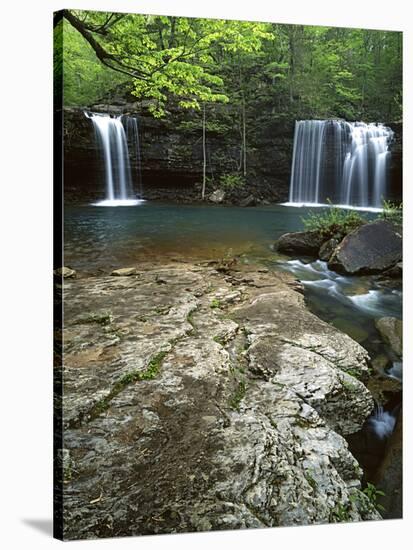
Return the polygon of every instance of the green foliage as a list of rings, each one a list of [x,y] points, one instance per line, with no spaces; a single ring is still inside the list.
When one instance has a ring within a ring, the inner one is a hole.
[[[240,188],[245,186],[245,178],[241,174],[237,173],[227,173],[220,176],[219,183],[222,188],[226,190],[231,190]]]
[[[95,103],[104,97],[113,92],[116,87],[126,82],[126,78],[101,64],[96,58],[94,51],[86,41],[65,19],[58,24],[62,26],[63,40],[63,55],[62,55],[64,79],[63,80],[64,91],[63,96],[65,106],[86,106]]]
[[[380,213],[379,218],[390,222],[396,225],[402,225],[403,221],[403,207],[402,203],[398,204],[389,201],[383,200],[383,211]]]
[[[239,411],[241,401],[245,397],[246,391],[246,384],[245,380],[240,380],[242,381],[239,381],[235,391],[231,398],[230,397],[229,406],[233,409]]]
[[[350,513],[350,508],[349,504],[346,505],[338,502],[332,510],[330,516],[330,521],[334,523],[342,522],[346,522],[350,521],[351,518]]]
[[[214,309],[221,308],[221,304],[222,305],[220,300],[216,298],[214,298],[211,300],[210,307],[212,309]]]
[[[310,212],[307,217],[302,219],[305,229],[319,231],[323,236],[328,237],[332,236],[335,234],[346,234],[365,223],[366,221],[357,211],[351,210],[346,210],[335,207],[331,207],[319,214]]]
[[[234,108],[232,128],[241,134],[246,122],[259,124],[262,107],[271,106],[274,118],[318,118],[339,117],[351,119],[400,121],[402,112],[402,36],[400,32],[262,23],[238,21],[68,10],[62,27],[56,33],[63,32],[65,105],[89,105],[114,93],[114,89],[130,92],[139,99],[150,100],[148,107],[154,116],[164,116],[171,97],[183,109],[200,110],[202,105],[229,102]],[[214,131],[222,132],[223,126],[218,125]],[[58,51],[55,67],[59,68]]]
[[[382,491],[377,489],[375,485],[371,483],[367,483],[367,487],[363,489],[363,493],[367,496],[372,506],[380,512],[384,512],[385,508],[381,505],[378,502],[378,497],[383,496],[386,494]]]

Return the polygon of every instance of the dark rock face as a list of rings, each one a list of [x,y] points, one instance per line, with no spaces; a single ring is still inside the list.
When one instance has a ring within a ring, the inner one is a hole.
[[[328,261],[331,257],[334,251],[338,245],[339,244],[339,240],[335,238],[331,238],[320,247],[319,252],[319,258],[324,261]]]
[[[239,206],[246,207],[255,206],[256,204],[256,200],[254,196],[255,195],[250,195],[243,199],[239,202]]]
[[[127,114],[138,117],[141,151],[141,164],[144,198],[151,200],[170,200],[180,202],[200,202],[203,165],[201,120],[196,112],[172,108],[163,119],[156,119],[148,112],[144,102],[124,101],[123,105],[101,104],[90,107],[89,111],[106,112],[116,115]],[[254,153],[247,154],[248,174],[246,186],[226,192],[226,203],[238,204],[252,195],[256,202],[282,202],[288,199],[291,160],[294,132],[294,121],[280,122],[269,116],[252,121],[249,128],[247,148]],[[65,108],[64,113],[64,159],[65,163],[64,184],[65,200],[79,202],[98,200],[104,198],[104,168],[91,121],[86,118],[83,109]],[[207,197],[218,187],[221,174],[237,173],[240,157],[240,137],[237,131],[222,132],[209,130],[206,137],[207,153]],[[235,116],[228,105],[218,105],[211,108],[210,116],[219,121]],[[131,161],[132,171],[136,169],[137,160],[132,154]]]
[[[317,256],[319,250],[325,239],[319,231],[305,231],[303,232],[293,232],[282,235],[275,244],[276,249],[280,252],[288,254],[301,254],[313,256]]]
[[[144,198],[151,200],[168,200],[180,202],[195,202],[200,200],[203,165],[202,142],[202,123],[200,113],[188,111],[172,105],[164,118],[156,119],[149,113],[147,102],[129,96],[112,98],[111,102],[89,106],[88,110],[116,115],[127,114],[138,117],[141,149],[141,163]],[[227,192],[225,203],[238,204],[252,194],[256,203],[275,203],[288,201],[295,120],[280,120],[271,106],[267,106],[258,113],[250,114],[247,130],[247,171],[246,186]],[[103,199],[105,194],[103,167],[92,124],[85,116],[82,108],[64,108],[64,189],[66,201],[87,202]],[[206,136],[207,158],[207,196],[220,186],[220,176],[224,174],[237,173],[240,165],[241,147],[239,131],[235,126],[230,130],[221,130],[222,120],[229,127],[228,120],[236,120],[239,115],[230,104],[209,106],[208,120],[217,123],[215,130],[208,130]],[[401,200],[402,125],[389,123],[396,135],[391,145],[390,182],[390,200]],[[137,159],[132,155],[132,170],[136,169]]]
[[[402,465],[403,461],[403,440],[402,417],[400,414],[395,429],[386,446],[384,459],[377,476],[377,488],[384,492],[384,496],[380,498],[379,503],[385,508],[384,519],[396,519],[402,517],[403,491],[402,473],[403,471]]]
[[[348,234],[336,249],[332,257],[329,262],[329,268],[342,273],[351,274],[360,274],[375,273],[383,271],[391,267],[401,260],[402,254],[402,238],[401,234],[393,225],[388,222],[379,220],[375,222],[364,225]]]

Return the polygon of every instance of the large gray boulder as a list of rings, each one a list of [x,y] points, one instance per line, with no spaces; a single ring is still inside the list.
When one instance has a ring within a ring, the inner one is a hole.
[[[329,268],[341,273],[350,274],[364,274],[381,272],[391,267],[401,260],[402,256],[402,237],[401,232],[390,223],[382,220],[380,220],[363,225],[350,233],[346,236],[335,250],[328,264]]]
[[[275,248],[280,252],[291,255],[298,254],[313,256],[317,256],[320,248],[326,239],[319,231],[304,231],[302,232],[292,232],[282,235],[275,244]]]

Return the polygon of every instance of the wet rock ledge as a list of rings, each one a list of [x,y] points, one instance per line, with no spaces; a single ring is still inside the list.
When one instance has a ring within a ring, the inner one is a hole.
[[[373,399],[363,383],[368,374],[367,353],[360,345],[310,313],[289,274],[273,274],[264,269],[214,263],[135,266],[123,275],[65,279],[64,380],[64,511],[66,539],[320,523],[381,518],[360,488],[361,469],[350,453],[344,436],[358,431],[373,408]]]

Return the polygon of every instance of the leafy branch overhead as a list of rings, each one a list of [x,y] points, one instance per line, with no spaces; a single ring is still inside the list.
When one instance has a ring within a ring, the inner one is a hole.
[[[228,96],[223,92],[224,84],[223,78],[217,73],[213,55],[218,50],[229,53],[259,51],[263,40],[272,40],[272,35],[267,31],[268,25],[259,23],[252,24],[230,21],[129,14],[113,14],[66,10],[62,13],[65,19],[88,43],[101,63],[105,66],[131,79],[133,87],[131,92],[139,98],[148,98],[154,100],[152,107],[153,114],[162,116],[169,95],[177,97],[181,107],[200,109],[200,103],[209,102],[228,102]]]
[[[402,119],[402,36],[400,32],[293,25],[163,16],[65,10],[59,13],[56,24],[64,30],[63,44],[65,101],[67,105],[89,105],[112,94],[118,85],[140,99],[150,99],[150,109],[155,116],[163,116],[169,100],[173,99],[183,108],[201,110],[202,103],[230,103],[236,112],[231,124],[237,124],[244,143],[246,126],[262,112],[271,109],[275,118],[295,119],[312,118],[343,118],[350,120],[393,122]],[[245,149],[239,162],[245,172]]]

